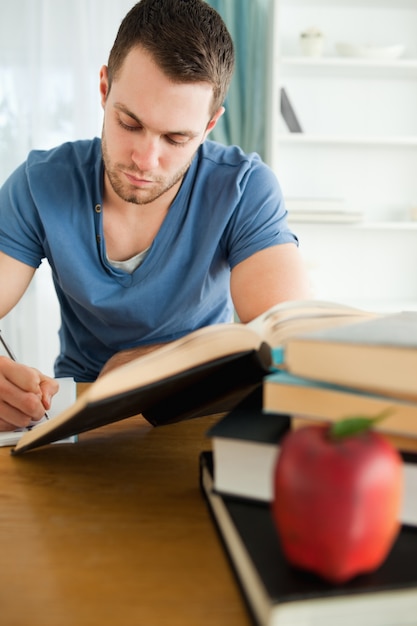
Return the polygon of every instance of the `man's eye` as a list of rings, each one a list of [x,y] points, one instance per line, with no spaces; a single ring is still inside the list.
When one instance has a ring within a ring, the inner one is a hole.
[[[136,123],[132,121],[131,125],[125,122],[120,118],[118,118],[118,122],[121,127],[126,130],[130,131],[134,131],[138,129],[139,127]]]
[[[168,135],[167,134],[166,139],[171,145],[180,146],[182,146],[186,144],[189,140],[189,138],[185,136],[179,135],[172,136]]]

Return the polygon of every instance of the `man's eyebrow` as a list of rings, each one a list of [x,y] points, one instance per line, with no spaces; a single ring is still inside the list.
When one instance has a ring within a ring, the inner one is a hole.
[[[114,107],[134,120],[137,124],[141,126],[145,126],[141,120],[132,112],[124,105],[121,103],[115,103]],[[191,130],[180,130],[178,131],[170,130],[168,131],[164,131],[160,134],[169,135],[175,135],[187,137],[191,139],[196,137],[200,134]]]

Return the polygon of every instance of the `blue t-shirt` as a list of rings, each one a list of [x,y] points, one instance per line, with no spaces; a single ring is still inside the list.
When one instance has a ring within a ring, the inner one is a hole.
[[[0,191],[0,250],[36,269],[45,257],[50,265],[61,310],[60,353],[55,364],[56,377],[70,376],[79,381],[93,381],[105,363],[115,352],[135,346],[174,340],[200,327],[231,320],[230,269],[256,252],[276,244],[298,241],[286,223],[286,213],[279,185],[275,176],[256,154],[247,155],[235,146],[228,147],[206,140],[196,154],[172,205],[142,264],[131,274],[111,266],[107,260],[103,234],[102,205],[103,168],[100,139],[67,143],[50,151],[32,151],[25,162],[9,178]]]

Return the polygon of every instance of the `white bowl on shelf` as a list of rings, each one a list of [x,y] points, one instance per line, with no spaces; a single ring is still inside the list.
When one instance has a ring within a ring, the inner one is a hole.
[[[405,48],[403,44],[384,46],[361,45],[342,42],[336,42],[335,47],[337,52],[340,56],[365,58],[374,59],[387,59],[385,60],[397,59],[403,55]]]

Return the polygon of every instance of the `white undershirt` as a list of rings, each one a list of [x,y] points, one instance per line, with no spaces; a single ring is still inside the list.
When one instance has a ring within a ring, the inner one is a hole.
[[[108,256],[107,259],[111,266],[116,267],[114,268],[120,269],[130,274],[134,272],[141,264],[145,258],[149,250],[149,246],[148,248],[127,260],[123,261],[117,261],[110,259]]]

